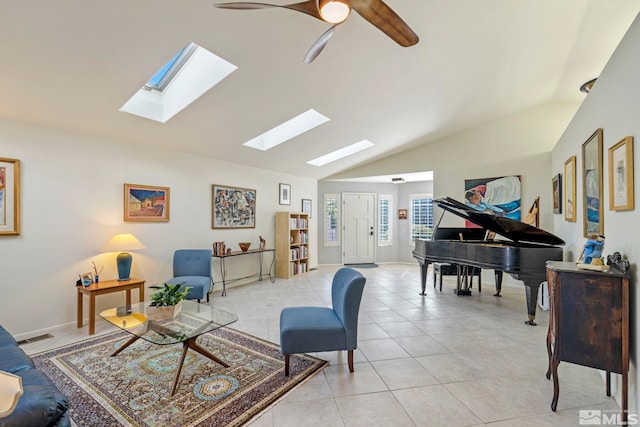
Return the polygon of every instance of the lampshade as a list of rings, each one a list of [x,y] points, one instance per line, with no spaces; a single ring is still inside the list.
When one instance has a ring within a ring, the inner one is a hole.
[[[330,23],[336,24],[344,21],[349,15],[351,9],[348,2],[338,0],[318,0],[318,10],[321,17],[326,21]]]
[[[136,250],[145,249],[145,247],[136,237],[131,234],[117,234],[102,248],[101,252],[123,252]]]
[[[103,247],[102,252],[121,252],[116,258],[118,273],[118,280],[123,281],[130,280],[130,275],[132,260],[132,256],[126,251],[145,249],[144,245],[136,238],[131,234],[117,234]]]
[[[23,393],[22,381],[20,377],[4,371],[0,371],[0,418],[8,416],[15,408],[20,397]]]

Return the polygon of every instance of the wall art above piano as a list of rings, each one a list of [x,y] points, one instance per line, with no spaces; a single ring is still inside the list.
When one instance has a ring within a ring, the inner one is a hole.
[[[465,204],[472,209],[482,212],[486,212],[520,221],[521,219],[521,177],[518,175],[473,179],[465,179]],[[475,225],[466,220],[466,227],[475,227]]]

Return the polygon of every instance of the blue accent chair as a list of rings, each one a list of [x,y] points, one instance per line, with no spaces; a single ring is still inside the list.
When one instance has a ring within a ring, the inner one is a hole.
[[[337,271],[333,278],[332,287],[332,307],[289,307],[282,310],[280,318],[280,340],[281,350],[285,357],[285,375],[289,376],[290,360],[290,355],[299,353],[348,350],[348,364],[350,372],[354,372],[353,359],[353,350],[357,348],[357,332],[359,308],[366,280],[358,271],[348,267],[343,267]]]
[[[198,303],[206,296],[207,303],[209,300],[209,296],[213,287],[213,283],[211,267],[212,259],[212,250],[204,249],[181,249],[175,251],[173,259],[173,273],[174,277],[166,281],[166,283],[179,284],[190,287],[187,299],[196,299]]]

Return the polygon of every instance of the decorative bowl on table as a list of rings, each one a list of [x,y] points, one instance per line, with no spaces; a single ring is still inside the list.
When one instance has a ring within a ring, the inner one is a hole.
[[[251,245],[251,242],[240,242],[238,244],[242,252],[247,252]]]

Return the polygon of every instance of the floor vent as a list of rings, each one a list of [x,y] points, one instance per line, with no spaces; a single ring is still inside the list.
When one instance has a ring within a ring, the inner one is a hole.
[[[53,335],[47,333],[47,334],[42,335],[18,341],[18,345],[29,344],[27,343],[32,343],[46,339],[53,338]]]

